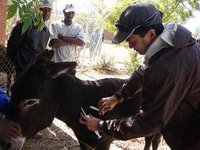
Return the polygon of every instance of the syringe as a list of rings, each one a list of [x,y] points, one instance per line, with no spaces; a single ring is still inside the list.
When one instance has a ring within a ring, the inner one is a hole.
[[[83,115],[90,118],[90,116],[86,114],[82,107],[81,106],[81,110],[83,114]],[[99,131],[94,131],[98,138],[99,139],[102,137],[99,133]]]

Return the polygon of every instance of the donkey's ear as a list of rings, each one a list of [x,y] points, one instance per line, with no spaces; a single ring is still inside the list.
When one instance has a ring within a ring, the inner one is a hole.
[[[44,58],[50,60],[51,60],[54,54],[54,51],[53,50],[45,49],[44,52],[42,52],[39,56],[38,54],[39,58]]]
[[[68,74],[72,72],[76,69],[77,63],[75,62],[62,62],[60,63],[54,63],[46,65],[45,65],[43,69],[44,69],[45,73],[49,76],[52,76],[50,77],[55,78],[63,74]]]
[[[51,62],[52,62],[53,54],[54,56],[54,52],[55,51],[46,49],[45,51],[36,56],[35,60],[34,61],[35,64],[45,64]]]

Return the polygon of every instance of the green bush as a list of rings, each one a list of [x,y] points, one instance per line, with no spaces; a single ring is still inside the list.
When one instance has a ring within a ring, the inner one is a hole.
[[[134,71],[135,70],[141,65],[140,58],[137,57],[138,53],[133,51],[134,50],[130,50],[129,53],[130,59],[126,61],[125,60],[125,65],[127,69],[127,72],[130,74],[132,74]]]

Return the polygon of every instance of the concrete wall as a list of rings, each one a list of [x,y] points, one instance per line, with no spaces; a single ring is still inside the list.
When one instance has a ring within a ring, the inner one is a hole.
[[[0,11],[0,44],[5,44],[6,34],[6,20],[7,6],[7,0],[0,0],[0,8],[1,6]]]

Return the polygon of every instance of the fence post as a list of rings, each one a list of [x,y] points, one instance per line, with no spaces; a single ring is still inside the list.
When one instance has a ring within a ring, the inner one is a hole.
[[[0,0],[0,7],[1,5],[0,14],[0,44],[3,44],[4,45],[6,41],[6,20],[7,6],[7,0]]]

